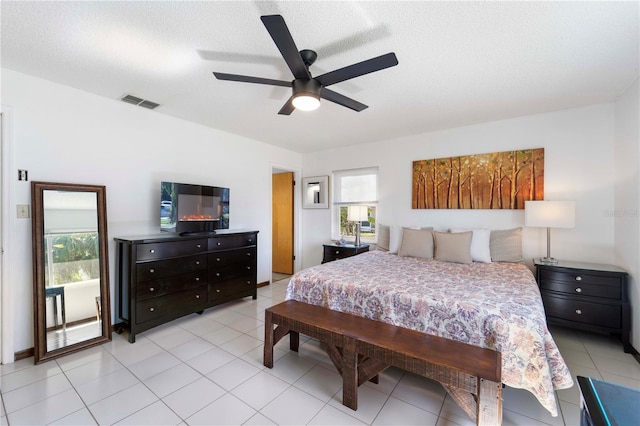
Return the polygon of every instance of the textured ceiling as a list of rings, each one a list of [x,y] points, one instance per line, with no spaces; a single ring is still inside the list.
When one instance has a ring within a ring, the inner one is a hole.
[[[1,1],[1,66],[116,100],[127,93],[162,104],[153,113],[166,114],[303,153],[506,118],[613,101],[639,76],[639,2],[328,2],[273,2],[265,1],[189,2],[131,1],[53,2]],[[319,57],[311,69],[313,76],[393,51],[400,65],[331,86],[333,90],[370,106],[358,113],[324,100],[316,112],[295,111],[290,117],[276,114],[292,92],[287,88],[215,80],[212,71],[291,81],[291,74],[259,18],[263,14],[282,14],[299,49],[314,49]]]

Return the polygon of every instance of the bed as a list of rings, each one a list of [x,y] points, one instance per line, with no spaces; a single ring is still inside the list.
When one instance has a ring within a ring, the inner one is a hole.
[[[344,259],[309,268],[295,274],[288,284],[286,298],[320,306],[339,311],[499,351],[502,355],[502,381],[506,386],[529,390],[554,417],[558,414],[554,391],[571,387],[574,381],[547,327],[541,297],[532,273],[524,264],[503,262],[462,264],[431,259],[400,256],[381,251],[372,251]]]

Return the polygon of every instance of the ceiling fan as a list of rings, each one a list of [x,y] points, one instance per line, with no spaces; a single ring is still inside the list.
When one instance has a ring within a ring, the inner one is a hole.
[[[299,52],[282,16],[278,15],[261,16],[262,21],[282,55],[294,76],[294,80],[287,81],[240,75],[214,72],[215,77],[220,80],[225,80],[288,87],[292,88],[292,95],[277,114],[289,115],[296,109],[310,111],[320,107],[320,97],[359,112],[369,107],[359,102],[327,88],[327,86],[397,65],[398,61],[394,53],[390,53],[329,72],[313,78],[308,67],[315,62],[317,55],[315,51],[306,49]]]

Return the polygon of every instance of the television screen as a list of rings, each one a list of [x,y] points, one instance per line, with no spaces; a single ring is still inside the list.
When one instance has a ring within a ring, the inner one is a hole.
[[[160,219],[161,230],[167,232],[175,232],[182,235],[208,233],[214,233],[216,229],[229,229],[229,189],[220,187],[169,182],[161,182]]]

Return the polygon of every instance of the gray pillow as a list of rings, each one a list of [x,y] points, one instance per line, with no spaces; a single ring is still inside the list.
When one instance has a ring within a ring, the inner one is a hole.
[[[434,232],[435,242],[435,259],[442,261],[466,264],[472,263],[471,250],[471,243],[473,235],[472,231],[467,232],[453,233]]]
[[[490,237],[490,250],[492,262],[523,262],[522,245],[522,228],[513,228],[515,229],[497,230],[492,230]]]
[[[425,258],[429,259],[433,258],[434,251],[433,250],[433,237],[431,229],[420,229],[402,228],[402,240],[398,255],[404,257],[408,257]]]
[[[378,227],[378,232],[377,249],[384,251],[389,251],[390,241],[390,227],[386,225],[381,225],[381,223]]]

